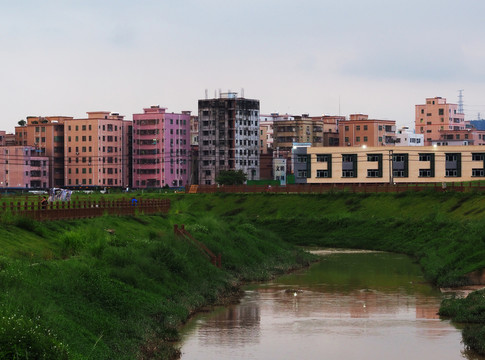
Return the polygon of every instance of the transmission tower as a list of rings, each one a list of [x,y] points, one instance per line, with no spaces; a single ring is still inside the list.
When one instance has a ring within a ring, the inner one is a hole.
[[[462,114],[464,113],[463,98],[463,89],[458,90],[459,93],[458,98],[459,98],[458,103],[458,113]]]

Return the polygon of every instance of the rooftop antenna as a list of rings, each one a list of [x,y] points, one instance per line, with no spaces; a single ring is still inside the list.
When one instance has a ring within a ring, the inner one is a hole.
[[[208,97],[208,89],[205,89],[205,98],[207,101]]]
[[[464,113],[463,100],[463,89],[458,90],[459,93],[458,98],[459,98],[458,105],[458,113],[462,114]]]

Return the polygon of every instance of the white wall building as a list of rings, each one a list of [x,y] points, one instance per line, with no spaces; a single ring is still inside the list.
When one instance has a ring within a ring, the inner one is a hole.
[[[424,146],[424,134],[416,134],[414,130],[409,128],[405,126],[397,130],[396,135],[396,140],[395,145],[398,146]]]

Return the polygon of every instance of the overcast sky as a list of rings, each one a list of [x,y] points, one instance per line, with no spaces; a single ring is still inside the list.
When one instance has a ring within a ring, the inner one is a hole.
[[[485,119],[485,0],[248,0],[244,1],[198,0],[0,0],[0,129],[12,131],[19,120],[31,116],[64,115],[84,118],[87,111],[116,111],[130,119],[145,107],[158,104],[173,112],[185,110],[197,111],[197,99],[204,99],[206,88],[211,99],[218,90],[240,92],[243,87],[245,97],[259,99],[262,113],[271,113],[348,115],[352,113],[367,113],[371,118],[396,120],[398,125],[412,125],[414,121],[414,105],[424,103],[426,97],[442,96],[452,103],[458,103],[458,90],[463,88],[466,120],[476,119],[479,111]]]

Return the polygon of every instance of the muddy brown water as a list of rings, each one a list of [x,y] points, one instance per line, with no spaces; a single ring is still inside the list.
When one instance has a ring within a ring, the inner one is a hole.
[[[468,359],[481,360],[485,359],[465,350],[459,328],[437,314],[441,300],[447,295],[425,282],[419,267],[405,256],[386,253],[326,251],[322,261],[302,271],[284,276],[268,283],[247,286],[239,304],[217,309],[210,313],[198,314],[183,330],[183,339],[180,345],[182,360],[231,359],[357,359],[361,360],[392,359],[438,359],[443,360]]]

